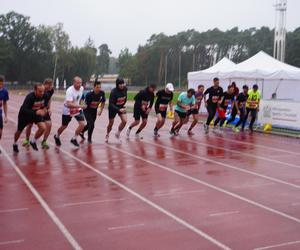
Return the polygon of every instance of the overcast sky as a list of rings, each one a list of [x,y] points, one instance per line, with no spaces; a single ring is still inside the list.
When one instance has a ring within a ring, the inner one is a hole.
[[[273,6],[276,0],[178,0],[60,0],[0,0],[1,14],[13,10],[31,17],[31,22],[35,25],[43,24],[50,25],[54,25],[59,22],[63,22],[65,30],[70,36],[72,44],[82,46],[89,36],[94,40],[97,46],[103,43],[107,43],[115,56],[119,53],[122,48],[128,47],[130,51],[135,52],[139,44],[144,44],[152,34],[163,32],[169,35],[189,29],[194,29],[200,31],[205,31],[217,27],[222,30],[225,30],[237,26],[242,29],[253,27],[269,26],[273,28],[275,21],[275,12]],[[300,25],[300,0],[288,0],[287,25],[288,30],[293,30]]]

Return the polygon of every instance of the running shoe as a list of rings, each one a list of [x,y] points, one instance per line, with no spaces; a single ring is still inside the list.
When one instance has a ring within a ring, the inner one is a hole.
[[[69,141],[75,146],[78,147],[80,146],[77,141],[77,139],[73,138]]]
[[[115,135],[116,140],[117,139],[119,143],[121,143],[120,132],[116,132]]]
[[[174,129],[172,129],[169,131],[170,135],[173,135],[171,136],[175,135],[175,133]]]
[[[34,142],[30,141],[30,144],[35,151],[38,151],[38,148],[36,142]]]
[[[61,146],[61,142],[60,138],[56,135],[54,135],[54,139],[55,139],[56,146]]]
[[[30,141],[28,139],[24,139],[23,143],[22,144],[23,147],[26,147],[30,146]]]
[[[79,136],[83,139],[81,140],[85,140],[85,138],[84,133],[80,132],[82,133],[79,133]]]
[[[92,144],[92,139],[88,139],[88,144]]]
[[[204,124],[204,129],[206,134],[210,133],[209,132],[209,126],[206,124]]]
[[[160,137],[160,133],[159,135],[158,130],[154,129],[154,137]]]
[[[105,142],[108,143],[109,139],[109,135],[107,134],[105,137]]]
[[[233,126],[232,131],[236,133],[240,132],[239,128],[235,127],[234,128]]]
[[[142,140],[143,138],[139,133],[137,134],[135,134],[135,138],[139,140]]]
[[[15,153],[19,153],[18,145],[17,144],[13,144],[13,150]]]
[[[193,130],[188,130],[187,134],[191,136],[195,134],[191,131]]]
[[[130,136],[131,130],[129,126],[128,125],[126,132],[126,137],[129,138]]]
[[[49,145],[48,145],[47,141],[43,140],[41,144],[43,150],[44,149],[49,149]]]

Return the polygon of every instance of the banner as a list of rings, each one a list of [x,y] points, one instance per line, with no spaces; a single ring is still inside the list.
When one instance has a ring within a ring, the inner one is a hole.
[[[276,127],[292,129],[300,130],[300,102],[285,101],[275,100],[261,100],[260,105],[260,110],[258,114],[258,124],[264,124],[269,123]]]

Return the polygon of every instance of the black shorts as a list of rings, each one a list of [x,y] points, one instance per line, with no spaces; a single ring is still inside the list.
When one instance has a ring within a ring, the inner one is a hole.
[[[162,111],[157,108],[155,108],[156,115],[157,114],[161,114],[162,117],[165,118],[167,117],[167,111]]]
[[[188,111],[187,114],[188,116],[193,115],[198,115],[199,114],[199,110],[197,109],[192,109]]]
[[[149,118],[148,117],[148,113],[147,115],[142,109],[138,107],[134,107],[134,114],[133,116],[135,120],[140,120],[140,118],[145,119]]]
[[[44,122],[44,117],[38,115],[28,116],[28,115],[23,113],[19,113],[18,118],[18,123],[17,130],[19,131],[23,131],[26,126],[33,123],[38,124],[36,123]]]
[[[181,112],[177,110],[175,110],[175,111],[181,119],[185,119],[187,117],[187,113]]]
[[[109,113],[108,111],[109,115],[109,119],[114,119],[118,113],[119,116],[122,114],[120,113],[116,110],[112,108],[109,107],[108,109]],[[123,113],[123,114],[127,114],[125,113],[127,112]]]
[[[44,121],[51,121],[51,118],[48,112],[44,117]]]
[[[0,129],[3,129],[3,117],[4,116],[0,115]]]
[[[72,119],[72,116],[68,115],[62,115],[62,125],[64,126],[68,126],[68,125]],[[78,122],[83,121],[85,120],[84,116],[82,110],[79,115],[74,116],[75,118]]]

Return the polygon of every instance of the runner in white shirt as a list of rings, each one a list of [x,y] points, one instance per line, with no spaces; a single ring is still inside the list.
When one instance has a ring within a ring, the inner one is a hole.
[[[72,137],[71,142],[74,146],[79,147],[77,140],[78,135],[79,135],[84,128],[85,126],[85,119],[83,113],[83,109],[85,109],[87,105],[81,105],[81,102],[83,93],[82,80],[80,77],[76,76],[73,80],[73,85],[68,88],[66,92],[66,95],[64,103],[62,118],[62,125],[57,131],[56,135],[54,135],[55,142],[57,146],[61,146],[60,136],[62,133],[68,126],[68,125],[74,116],[76,120],[77,120],[79,125],[75,131],[75,135]]]

